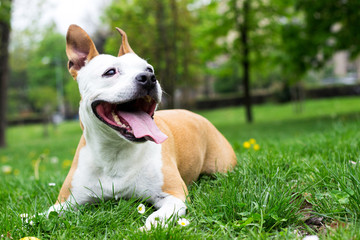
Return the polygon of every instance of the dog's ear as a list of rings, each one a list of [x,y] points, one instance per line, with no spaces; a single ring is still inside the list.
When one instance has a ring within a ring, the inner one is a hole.
[[[66,40],[67,41],[66,46],[66,53],[69,59],[68,66],[68,70],[75,80],[76,79],[78,71],[88,62],[93,58],[99,54],[93,42],[86,32],[80,27],[76,25],[70,25],[67,33]]]
[[[119,50],[118,54],[118,58],[119,57],[127,53],[134,53],[134,52],[131,48],[128,42],[127,36],[125,32],[121,29],[116,27],[117,31],[119,32],[122,37],[122,43]]]

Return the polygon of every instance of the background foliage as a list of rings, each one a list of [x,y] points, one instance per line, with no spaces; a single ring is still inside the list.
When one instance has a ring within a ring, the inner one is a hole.
[[[360,3],[355,0],[344,1],[340,0],[326,1],[292,0],[288,1],[272,0],[246,0],[242,1],[232,0],[223,1],[215,0],[208,1],[192,0],[164,0],[158,1],[132,0],[130,1],[112,1],[103,14],[102,27],[91,36],[100,51],[116,55],[120,44],[120,36],[114,30],[115,26],[123,28],[127,33],[131,44],[136,53],[143,57],[155,66],[156,73],[165,91],[163,107],[172,107],[191,106],[191,96],[210,97],[215,95],[233,93],[241,94],[245,89],[242,82],[244,69],[241,64],[243,56],[243,48],[241,27],[244,23],[244,13],[243,5],[246,1],[249,5],[248,22],[250,74],[250,86],[254,89],[277,89],[285,92],[294,84],[310,78],[306,75],[315,69],[329,72],[328,60],[339,50],[347,50],[353,59],[358,56],[360,37],[358,29],[360,21],[360,17],[356,10]],[[55,24],[51,23],[41,31],[31,29],[21,32],[13,32],[11,46],[11,72],[8,114],[15,118],[25,112],[41,112],[34,99],[29,96],[35,89],[46,86],[54,89],[57,95],[63,96],[66,116],[75,115],[79,98],[76,87],[66,70],[65,40],[63,35],[57,33]],[[53,111],[60,111],[59,105]],[[18,104],[19,100],[25,104]]]

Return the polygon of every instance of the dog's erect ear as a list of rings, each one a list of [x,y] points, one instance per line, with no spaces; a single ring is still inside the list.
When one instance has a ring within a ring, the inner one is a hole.
[[[126,33],[121,29],[116,27],[116,28],[122,37],[122,43],[119,50],[118,54],[118,58],[119,57],[127,53],[134,53],[134,52],[131,48],[128,42]]]
[[[88,62],[93,58],[99,54],[93,42],[86,32],[83,29],[76,25],[70,25],[67,33],[66,40],[67,41],[66,48],[66,53],[69,59],[68,66],[68,70],[75,80],[76,79],[78,71],[84,66],[86,62]]]

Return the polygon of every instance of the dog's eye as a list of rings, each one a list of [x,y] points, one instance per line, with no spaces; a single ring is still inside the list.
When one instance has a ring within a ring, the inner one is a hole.
[[[114,68],[110,68],[112,69],[109,69],[101,76],[106,77],[110,77],[116,74],[116,69]]]
[[[152,68],[151,67],[147,67],[146,70],[148,72],[153,73],[154,72]]]

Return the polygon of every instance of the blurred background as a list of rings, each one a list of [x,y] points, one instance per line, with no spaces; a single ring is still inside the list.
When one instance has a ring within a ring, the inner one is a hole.
[[[0,100],[0,135],[4,136],[5,122],[9,125],[28,123],[51,122],[58,123],[66,119],[76,119],[80,97],[76,83],[66,69],[65,36],[69,24],[77,24],[90,34],[100,53],[117,54],[121,40],[114,27],[119,27],[126,31],[132,48],[140,56],[152,64],[165,92],[161,108],[206,109],[236,105],[244,105],[247,123],[254,121],[251,107],[255,104],[294,102],[294,111],[301,111],[303,99],[356,95],[360,94],[359,80],[360,76],[360,0],[220,0],[91,0],[61,0],[0,0],[0,77],[1,81]]]

